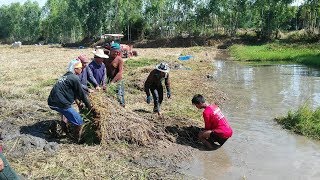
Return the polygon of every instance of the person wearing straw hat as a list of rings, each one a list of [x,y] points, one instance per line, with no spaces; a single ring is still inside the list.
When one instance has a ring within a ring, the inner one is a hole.
[[[88,82],[93,86],[94,86],[96,90],[100,90],[100,88],[95,78],[94,77],[92,72],[88,65],[90,61],[89,62],[89,58],[84,54],[81,54],[81,55],[77,57],[77,61],[78,59],[82,64],[82,70],[81,74],[78,75],[79,78],[83,89],[84,89],[86,93],[90,93],[94,91],[88,87]]]
[[[82,71],[82,63],[77,60],[71,60],[69,64],[67,69],[67,73],[60,77],[56,83],[53,87],[48,98],[48,104],[51,109],[56,111],[60,113],[62,118],[62,130],[67,133],[67,123],[69,122],[76,126],[75,130],[74,135],[78,143],[80,141],[81,135],[82,126],[84,122],[80,114],[71,106],[76,99],[83,102],[88,109],[94,110],[91,105],[90,101],[88,100],[86,95],[83,89],[82,89],[80,81],[77,75],[79,75]]]
[[[105,89],[106,91],[106,68],[104,62],[103,64],[104,59],[109,58],[109,56],[104,53],[103,49],[95,49],[97,50],[93,51],[94,57],[93,61],[88,65],[91,70],[96,81],[98,85],[102,87],[104,91]]]
[[[154,104],[153,112],[157,112],[160,116],[160,107],[163,100],[163,89],[162,82],[164,79],[167,92],[167,98],[171,98],[170,82],[169,77],[169,67],[167,63],[163,62],[155,66],[155,69],[151,71],[146,80],[144,84],[144,89],[147,96],[146,100],[148,104],[151,102],[150,90],[152,95]]]
[[[117,98],[121,106],[125,107],[124,90],[124,86],[122,78],[123,74],[123,70],[124,62],[121,56],[121,49],[120,44],[116,43],[112,43],[110,49],[110,58],[104,60],[104,63],[106,67],[107,75],[107,83],[111,85],[111,84],[115,84],[117,86],[116,90],[117,96]]]

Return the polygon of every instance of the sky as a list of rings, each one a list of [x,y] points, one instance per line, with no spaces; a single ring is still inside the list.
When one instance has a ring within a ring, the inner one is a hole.
[[[302,4],[305,0],[294,0],[294,3],[292,3],[293,6],[297,6],[298,4],[298,6]]]
[[[20,4],[22,4],[26,2],[28,0],[0,0],[0,6],[4,5],[8,5],[12,3],[20,2]],[[47,0],[31,0],[31,2],[37,1],[40,6],[40,7],[44,6]]]
[[[19,2],[22,4],[28,0],[0,0],[0,6],[3,5],[8,5],[12,3]],[[294,3],[291,5],[297,6],[295,5],[300,5],[306,0],[294,0]],[[41,7],[44,6],[44,5],[47,0],[30,0],[33,1],[37,1]]]

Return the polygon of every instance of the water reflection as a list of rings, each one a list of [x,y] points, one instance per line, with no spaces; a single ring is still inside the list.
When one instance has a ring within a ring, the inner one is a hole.
[[[241,179],[245,177],[249,179],[320,179],[320,142],[309,139],[305,137],[296,135],[283,129],[273,121],[274,118],[284,115],[290,110],[295,110],[304,103],[308,103],[315,108],[320,106],[320,70],[299,65],[250,66],[237,64],[231,61],[222,61],[218,60],[214,62],[216,70],[213,74],[213,81],[222,85],[223,90],[227,95],[229,100],[222,105],[222,108],[230,122],[234,130],[234,136],[220,149],[222,154],[218,154],[216,151],[209,153],[200,152],[195,156],[195,160],[189,164],[186,172],[199,177],[210,179]],[[215,162],[221,158],[228,163],[219,165]]]
[[[239,87],[241,87],[249,91],[252,95],[250,100],[257,102],[263,102],[265,97],[274,97],[274,99],[278,99],[281,106],[285,105],[285,108],[291,107],[294,108],[304,103],[310,103],[314,107],[320,106],[320,82],[320,72],[316,69],[299,65],[286,65],[264,66],[257,66],[253,67],[249,66],[234,66],[232,61],[215,61],[215,65],[219,68],[213,73],[216,80],[222,79],[224,82],[235,83]],[[260,92],[258,96],[257,98],[257,92]]]
[[[191,163],[187,163],[183,164],[185,170],[186,169],[187,169],[187,173],[190,174],[196,178],[196,179],[202,177],[211,177],[212,179],[216,179],[221,178],[221,175],[225,174],[230,173],[232,165],[229,157],[226,152],[227,151],[222,148],[215,151],[204,151],[199,155],[194,158]]]
[[[320,69],[316,68],[313,68],[302,65],[277,65],[280,66],[283,71],[280,73],[283,75],[294,75],[305,76],[320,77]],[[287,72],[288,71],[290,72]]]

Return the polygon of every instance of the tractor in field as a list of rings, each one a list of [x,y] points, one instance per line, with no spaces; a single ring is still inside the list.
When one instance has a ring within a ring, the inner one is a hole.
[[[128,58],[133,56],[137,56],[137,52],[132,50],[133,46],[134,45],[121,44],[121,38],[125,37],[124,36],[123,34],[105,34],[101,35],[101,39],[105,42],[104,43],[102,47],[103,48],[104,48],[105,53],[108,54],[109,54],[111,48],[111,44],[114,43],[119,43],[121,48],[122,57],[124,58]]]

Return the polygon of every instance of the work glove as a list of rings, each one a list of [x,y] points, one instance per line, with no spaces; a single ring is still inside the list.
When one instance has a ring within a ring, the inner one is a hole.
[[[167,91],[167,98],[170,98],[171,96],[171,92],[169,91],[171,90]]]
[[[151,101],[151,96],[147,96],[146,101],[149,105]]]

